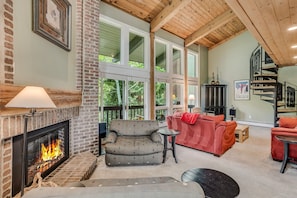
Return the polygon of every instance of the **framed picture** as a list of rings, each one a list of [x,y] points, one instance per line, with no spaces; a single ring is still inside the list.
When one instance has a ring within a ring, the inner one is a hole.
[[[234,82],[234,88],[235,100],[249,100],[250,93],[249,80],[237,80],[235,81]]]
[[[70,52],[71,46],[71,4],[66,0],[33,0],[33,31],[43,37],[62,48]]]

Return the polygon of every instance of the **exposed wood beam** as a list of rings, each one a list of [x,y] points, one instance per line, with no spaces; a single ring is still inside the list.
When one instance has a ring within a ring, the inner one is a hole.
[[[155,120],[156,119],[155,116],[155,62],[154,58],[155,50],[155,33],[152,33],[151,31],[150,36],[150,94],[149,92],[150,98],[150,118],[151,120]]]
[[[248,15],[238,0],[225,0],[229,7],[235,12],[238,17],[244,24],[247,28],[261,45],[265,50],[268,55],[273,59],[274,63],[279,64],[279,60],[276,58],[272,52],[272,51],[261,34]],[[262,21],[264,19],[258,18],[259,21],[260,19],[263,25],[264,24],[266,23]],[[258,10],[254,9],[252,10],[255,12]]]
[[[183,8],[192,1],[190,0],[172,0],[172,2],[161,11],[151,22],[151,32],[155,32],[161,28],[172,18]]]
[[[185,39],[185,46],[187,47],[194,43],[198,40],[202,38],[213,31],[224,25],[234,18],[236,17],[236,16],[232,10],[229,10],[220,15],[210,22],[195,32]]]

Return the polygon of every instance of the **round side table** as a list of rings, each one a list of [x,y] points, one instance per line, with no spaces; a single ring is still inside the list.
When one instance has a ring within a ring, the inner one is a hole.
[[[158,132],[162,135],[164,136],[164,142],[163,159],[163,163],[165,163],[167,150],[172,150],[173,156],[175,160],[176,163],[178,163],[177,161],[175,147],[175,137],[181,133],[179,131],[171,130],[173,129],[164,128],[160,128]],[[172,137],[171,146],[171,148],[168,148],[167,143],[168,145],[168,137]]]
[[[203,191],[204,189],[205,197],[218,198],[233,198],[239,195],[240,190],[239,186],[235,180],[226,174],[216,170],[204,168],[195,168],[186,171],[182,174],[181,179],[184,182],[194,181],[198,183],[202,187]]]
[[[292,144],[297,144],[297,137],[290,136],[286,136],[278,135],[276,136],[275,136],[277,140],[281,141],[282,143],[283,141],[284,147],[284,153],[283,160],[280,172],[283,173],[284,173],[287,163],[292,159],[289,156],[289,145]]]

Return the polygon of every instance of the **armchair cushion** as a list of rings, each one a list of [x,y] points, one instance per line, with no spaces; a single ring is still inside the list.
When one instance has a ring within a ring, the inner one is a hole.
[[[155,153],[164,151],[163,150],[163,146],[161,143],[159,144],[154,143],[150,137],[151,136],[137,136],[133,137],[129,136],[119,136],[117,139],[116,144],[109,144],[106,148],[106,152],[111,154],[124,155],[141,155]]]
[[[297,125],[297,118],[295,117],[280,117],[279,121],[279,125],[280,127],[291,128],[295,128]]]

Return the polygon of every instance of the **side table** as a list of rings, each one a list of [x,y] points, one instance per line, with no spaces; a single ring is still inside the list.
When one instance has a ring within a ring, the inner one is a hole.
[[[280,172],[283,174],[287,164],[291,159],[289,156],[289,144],[297,144],[297,137],[290,136],[286,136],[279,135],[275,136],[277,140],[282,141],[284,145],[284,155],[282,164]]]
[[[242,125],[238,124],[235,130],[235,137],[236,141],[241,143],[246,140],[249,136],[249,126],[247,125]]]
[[[173,129],[164,128],[160,128],[158,132],[162,135],[164,136],[164,142],[163,159],[163,163],[165,163],[167,150],[172,150],[173,156],[175,159],[176,164],[177,162],[177,161],[175,149],[175,137],[181,133],[179,131],[171,130]],[[167,143],[168,145],[168,138],[167,138],[168,136],[172,137],[171,146],[171,148],[168,148]]]

